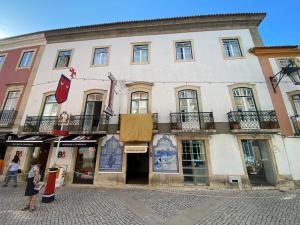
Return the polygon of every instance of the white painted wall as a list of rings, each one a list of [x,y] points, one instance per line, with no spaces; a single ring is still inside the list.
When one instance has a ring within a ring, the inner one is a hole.
[[[227,85],[234,83],[255,83],[261,108],[266,110],[273,109],[257,57],[248,53],[248,49],[254,46],[249,29],[236,30],[212,31],[157,35],[113,38],[72,42],[63,43],[47,44],[37,74],[27,105],[22,123],[24,123],[26,115],[37,116],[42,105],[43,93],[55,90],[61,73],[68,74],[68,70],[61,70],[53,69],[56,58],[57,51],[61,49],[74,49],[71,64],[77,71],[77,79],[72,80],[68,101],[62,105],[61,111],[65,110],[72,114],[80,114],[83,102],[83,92],[95,88],[109,90],[108,72],[112,72],[116,79],[125,81],[119,83],[117,87],[118,94],[115,98],[114,105],[114,112],[127,112],[127,88],[124,84],[136,81],[154,82],[152,93],[152,112],[159,112],[159,122],[169,123],[169,112],[176,112],[175,88],[184,85],[196,85],[201,87],[201,100],[204,111],[214,111],[215,121],[227,121],[226,113],[232,109],[232,105]],[[242,48],[246,57],[240,59],[224,59],[219,37],[235,37],[240,36]],[[144,65],[130,65],[131,45],[135,42],[151,42],[150,57],[150,64]],[[195,62],[174,62],[174,40],[193,40]],[[90,67],[92,56],[93,46],[111,46],[109,66],[105,67]],[[116,119],[110,122],[116,123]]]
[[[245,175],[244,173],[240,149],[236,138],[234,135],[226,134],[221,134],[217,135],[212,135],[209,141],[210,149],[210,153],[212,168],[212,175]]]
[[[294,137],[290,138],[284,138],[286,150],[288,158],[289,165],[291,169],[293,180],[300,180],[300,165],[299,161],[300,157],[300,138]]]

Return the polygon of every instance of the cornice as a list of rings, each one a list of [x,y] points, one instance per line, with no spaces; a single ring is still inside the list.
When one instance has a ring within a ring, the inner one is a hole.
[[[33,46],[41,45],[45,45],[46,44],[46,40],[44,35],[43,33],[39,33],[37,34],[27,35],[14,37],[10,38],[2,39],[0,39],[0,51],[4,51],[9,50],[26,47]]]

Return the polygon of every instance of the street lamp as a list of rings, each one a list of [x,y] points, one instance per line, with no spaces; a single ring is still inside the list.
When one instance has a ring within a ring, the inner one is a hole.
[[[300,85],[300,58],[296,58],[295,60],[289,60],[289,64],[285,67],[279,72],[270,78],[270,79],[274,92],[276,92],[276,88],[279,84],[282,79],[285,75],[289,77],[295,86],[296,85]]]

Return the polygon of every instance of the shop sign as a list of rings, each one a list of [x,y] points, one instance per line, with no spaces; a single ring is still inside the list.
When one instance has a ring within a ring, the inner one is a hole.
[[[153,172],[170,173],[178,173],[178,151],[176,143],[176,139],[174,135],[155,135],[154,139],[153,140]]]
[[[133,145],[131,146],[125,146],[124,149],[125,153],[146,153],[148,149],[148,145],[138,146],[140,145]]]

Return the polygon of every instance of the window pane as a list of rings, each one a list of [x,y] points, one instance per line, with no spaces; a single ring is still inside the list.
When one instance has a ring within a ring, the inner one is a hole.
[[[131,96],[131,113],[147,113],[148,111],[148,93],[146,92],[133,92]]]
[[[148,46],[147,44],[145,45],[135,45],[133,48],[133,61],[134,63],[147,62],[148,60]]]
[[[0,58],[0,69],[1,67],[4,63],[5,56],[3,55],[1,55]]]
[[[292,97],[296,111],[296,114],[299,115],[300,115],[300,95],[296,95],[292,96]]]
[[[105,65],[107,64],[108,54],[108,48],[96,48],[94,54],[93,65]]]
[[[32,59],[33,53],[33,51],[29,51],[31,52],[24,52],[20,63],[19,66],[20,67],[29,67],[30,64]]]
[[[43,116],[57,116],[58,109],[58,105],[57,103],[54,95],[49,95],[51,96],[47,96],[45,103],[44,108],[42,115]]]
[[[54,67],[58,68],[63,67],[68,67],[69,65],[69,63],[71,55],[71,51],[59,51],[58,57],[57,59],[56,66]]]
[[[176,60],[189,60],[193,59],[192,50],[191,42],[176,42]]]
[[[223,43],[224,50],[226,57],[238,57],[242,56],[241,50],[240,47],[238,40],[239,39],[225,39],[224,38]]]

